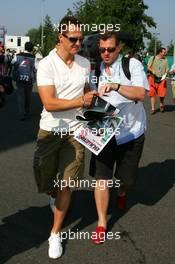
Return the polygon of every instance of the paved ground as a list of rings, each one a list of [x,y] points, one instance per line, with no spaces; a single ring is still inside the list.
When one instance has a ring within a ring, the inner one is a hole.
[[[153,116],[148,116],[148,132],[139,171],[139,179],[135,190],[129,196],[127,212],[122,213],[117,210],[115,204],[115,195],[112,191],[109,213],[109,229],[115,236],[115,232],[121,232],[120,240],[112,239],[99,246],[92,245],[89,239],[77,239],[64,241],[64,254],[60,260],[50,261],[47,256],[47,241],[53,218],[48,205],[47,196],[37,194],[32,169],[32,161],[41,106],[37,94],[33,92],[33,112],[30,120],[23,122],[18,121],[17,116],[15,93],[8,97],[6,108],[0,110],[1,129],[0,134],[0,203],[0,263],[16,264],[43,263],[80,263],[93,264],[97,263],[140,264],[175,264],[175,230],[174,226],[175,218],[174,202],[175,186],[175,136],[175,107],[172,102],[170,88],[166,99],[167,111],[163,114],[158,112]],[[93,194],[91,190],[80,191],[76,190],[72,193],[72,201],[69,213],[64,226],[64,231],[71,230],[81,232],[91,232],[96,225],[97,218],[93,198]],[[145,105],[148,113],[149,107],[149,101],[147,98]],[[86,176],[87,174],[89,154],[87,154],[87,161]]]

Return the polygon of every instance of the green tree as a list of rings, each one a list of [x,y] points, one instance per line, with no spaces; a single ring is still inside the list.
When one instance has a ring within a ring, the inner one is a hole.
[[[43,31],[43,46],[40,50],[43,56],[44,56],[48,55],[49,51],[54,47],[56,43],[57,32],[58,31],[54,30],[54,26],[52,23],[51,19],[47,14],[44,20]],[[35,46],[39,44],[41,48],[41,37],[42,27],[41,25],[37,28],[33,28],[29,30],[28,31],[26,35],[29,36],[30,36],[30,40]]]
[[[77,18],[81,20],[83,24],[88,24],[90,25],[95,24],[99,25],[100,24],[120,24],[121,31],[128,32],[132,33],[135,41],[133,47],[135,49],[139,49],[144,47],[143,38],[151,39],[151,34],[148,30],[148,28],[157,27],[152,17],[145,14],[145,12],[148,8],[148,6],[144,4],[143,0],[108,0],[110,1],[102,0],[85,0],[83,1],[79,1],[75,3],[72,10],[69,9],[67,14],[71,15],[75,15]],[[92,32],[84,32],[87,34],[92,34]]]
[[[149,42],[148,41],[147,52],[151,55],[155,55],[155,44],[156,46],[156,51],[160,48],[162,47],[162,43],[158,38],[153,36]]]
[[[174,49],[174,45],[173,40],[171,40],[167,48],[167,55],[169,56],[173,56]]]
[[[30,37],[30,41],[35,45],[41,44],[41,26],[38,28],[33,28],[29,30],[27,30],[29,31],[25,34]]]
[[[44,39],[43,38],[44,47],[43,45],[43,50],[42,54],[45,56],[48,55],[49,51],[54,48],[54,47],[56,43],[56,39],[57,33],[54,29],[54,25],[52,23],[51,19],[47,14],[44,21],[43,37]]]

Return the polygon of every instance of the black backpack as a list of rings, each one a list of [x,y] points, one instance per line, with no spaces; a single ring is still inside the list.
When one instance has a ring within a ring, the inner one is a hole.
[[[131,80],[131,74],[129,68],[130,57],[122,57],[122,68],[125,75],[128,80]],[[100,68],[99,64],[98,67],[95,68],[95,75],[97,78],[97,86],[98,86],[100,74],[101,74]]]
[[[33,83],[34,75],[34,68],[35,58],[34,56],[30,54],[21,53],[17,55],[17,60],[14,66],[13,75],[13,80],[17,82],[19,82],[25,84],[31,84]]]

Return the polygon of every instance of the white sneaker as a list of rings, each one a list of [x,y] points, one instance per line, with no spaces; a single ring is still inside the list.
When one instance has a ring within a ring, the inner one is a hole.
[[[51,234],[48,240],[49,241],[49,245],[48,254],[50,258],[55,259],[61,257],[63,249],[62,247],[61,240],[59,233],[58,234],[52,233]]]
[[[55,198],[52,198],[52,196],[50,196],[49,201],[50,208],[53,213],[54,213],[55,205]]]

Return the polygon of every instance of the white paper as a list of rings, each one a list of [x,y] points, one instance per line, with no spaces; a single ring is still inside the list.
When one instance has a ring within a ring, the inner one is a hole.
[[[97,156],[108,143],[113,136],[117,133],[119,133],[120,126],[123,120],[123,118],[116,116],[112,116],[110,117],[104,118],[101,120],[96,121],[84,122],[74,133],[74,138],[92,152]]]

